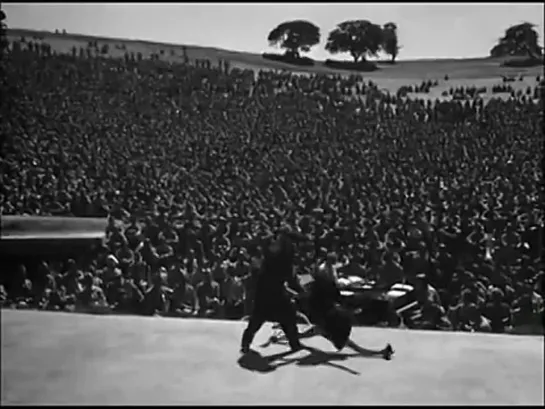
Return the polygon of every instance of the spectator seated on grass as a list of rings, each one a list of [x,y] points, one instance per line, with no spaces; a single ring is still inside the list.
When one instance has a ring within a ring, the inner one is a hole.
[[[163,266],[168,268],[174,260],[175,255],[174,250],[167,242],[162,232],[158,237],[158,242],[156,248],[157,253],[159,257],[158,256],[158,261],[159,265]]]
[[[8,297],[8,303],[16,308],[21,309],[26,309],[31,307],[33,303],[34,299],[33,288],[32,283],[27,275],[27,271],[25,265],[20,264],[18,267],[17,272],[13,281],[11,287]]]
[[[384,253],[382,265],[377,274],[378,276],[378,280],[377,285],[384,288],[390,288],[393,284],[403,282],[406,280],[402,266],[400,264],[400,259],[399,254],[388,251]]]
[[[149,280],[148,275],[149,270],[147,265],[144,261],[140,260],[133,264],[129,267],[128,276],[133,279],[134,283],[135,283],[141,288],[143,282]]]
[[[0,285],[0,307],[2,308],[8,304],[8,294],[4,286],[5,285]]]
[[[409,327],[430,330],[453,330],[452,325],[447,317],[444,309],[441,304],[435,303],[428,299],[426,299],[422,306],[420,311],[417,315],[412,317]]]
[[[144,295],[144,304],[143,309],[145,314],[150,315],[166,315],[170,309],[170,300],[173,290],[167,286],[168,275],[167,271],[164,267],[160,267],[156,271],[152,273],[152,279],[151,286],[146,291]]]
[[[152,268],[156,269],[160,264],[160,256],[149,238],[147,238],[136,248],[135,252],[146,264]]]
[[[489,301],[484,308],[483,315],[490,321],[491,331],[497,333],[503,333],[507,331],[511,328],[512,320],[511,310],[508,304],[504,302],[505,296],[501,289],[491,286],[489,293]]]
[[[105,293],[107,301],[111,308],[115,311],[121,312],[123,311],[125,294],[123,283],[123,276],[121,270],[116,269],[114,274],[108,281],[106,285],[106,289]]]
[[[143,235],[142,229],[138,221],[136,216],[131,216],[129,225],[125,228],[124,232],[125,238],[126,236],[128,246],[130,250],[134,251],[138,246],[141,242],[144,236]]]
[[[124,242],[121,246],[116,253],[116,258],[119,262],[120,269],[127,272],[131,265],[132,266],[135,261],[135,256],[132,250],[131,250],[128,242]]]
[[[422,273],[416,275],[415,280],[409,280],[414,282],[414,288],[417,294],[417,298],[423,306],[426,302],[432,305],[442,305],[442,301],[437,290],[430,284],[428,279],[426,275]]]
[[[103,290],[100,286],[100,282],[98,278],[93,277],[92,273],[86,273],[82,280],[82,290],[78,296],[77,311],[100,312],[106,312],[110,311],[110,308]]]
[[[101,280],[107,285],[113,280],[120,276],[123,273],[119,267],[119,262],[117,258],[112,254],[111,254],[106,257],[106,265],[103,270],[99,274]]]
[[[83,289],[81,283],[83,277],[83,273],[79,270],[77,265],[74,259],[69,259],[67,264],[66,271],[62,276],[63,284],[65,289],[66,301],[69,305],[75,305],[77,299],[79,295]]]
[[[115,252],[121,247],[126,244],[128,244],[125,236],[123,233],[122,229],[119,225],[115,224],[108,227],[108,234],[107,239],[108,245],[111,251]],[[114,220],[111,217],[110,220]]]
[[[203,271],[203,280],[197,285],[196,290],[199,306],[198,314],[202,317],[218,317],[222,306],[222,303],[220,299],[220,288],[217,282],[213,280],[211,271],[208,268]]]
[[[486,332],[490,332],[492,329],[490,320],[483,316],[480,312],[479,306],[476,302],[477,298],[476,294],[469,289],[465,289],[462,293],[462,299],[461,303],[452,309],[451,309],[449,318],[453,325],[454,330],[473,332],[477,331]]]
[[[466,306],[459,322],[459,329],[463,331],[474,332],[491,332],[492,330],[490,320],[485,317],[481,314],[477,305],[472,303]]]
[[[513,317],[513,326],[517,328],[528,326],[537,326],[542,325],[544,308],[543,307],[543,300],[541,296],[532,290],[531,286],[524,284],[517,286],[515,297],[517,297],[514,302],[512,311]]]
[[[62,284],[62,280],[60,275],[56,275],[54,276],[50,276],[46,287],[45,294],[45,300],[43,306],[44,310],[62,311],[66,310],[69,304],[67,300],[66,291],[65,287]]]
[[[187,279],[184,273],[180,271],[179,275],[180,275],[179,279],[175,285],[171,296],[170,307],[170,314],[175,316],[184,317],[193,317],[197,315],[198,311],[198,301],[196,291],[187,281]]]
[[[234,270],[230,273],[228,273],[221,287],[221,298],[223,305],[223,317],[229,319],[241,319],[244,315],[245,288],[242,279],[238,276],[234,275]]]

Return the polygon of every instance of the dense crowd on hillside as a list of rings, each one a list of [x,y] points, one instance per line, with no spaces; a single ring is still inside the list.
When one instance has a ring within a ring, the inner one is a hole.
[[[341,274],[355,275],[386,284],[417,281],[416,275],[426,274],[426,286],[421,292],[421,309],[411,326],[424,328],[504,332],[509,328],[542,320],[544,263],[540,260],[544,219],[541,204],[543,138],[543,101],[525,96],[518,98],[432,103],[381,93],[377,86],[356,76],[348,77],[243,71],[220,64],[172,64],[161,61],[99,58],[80,53],[57,55],[49,48],[20,45],[5,56],[7,78],[2,107],[2,214],[109,216],[107,240],[95,258],[43,263],[38,274],[27,273],[24,265],[11,273],[15,278],[1,287],[1,303],[52,309],[97,307],[141,314],[242,317],[251,305],[252,277],[259,264],[261,238],[285,224],[312,237],[314,243],[298,248],[297,273],[308,272],[329,253],[335,253]]]

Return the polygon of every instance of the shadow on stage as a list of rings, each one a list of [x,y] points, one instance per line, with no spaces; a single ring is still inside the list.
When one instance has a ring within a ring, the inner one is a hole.
[[[303,345],[302,351],[306,351],[305,355],[298,357],[290,357],[293,355],[301,353],[289,350],[284,352],[268,355],[263,355],[253,349],[239,358],[237,362],[239,366],[247,370],[260,373],[270,373],[280,368],[288,365],[311,366],[326,365],[354,375],[360,375],[360,373],[340,363],[354,357],[377,358],[382,359],[384,358],[382,350],[372,350],[364,348],[351,341],[350,340],[346,348],[353,350],[348,352],[326,352],[313,347]]]

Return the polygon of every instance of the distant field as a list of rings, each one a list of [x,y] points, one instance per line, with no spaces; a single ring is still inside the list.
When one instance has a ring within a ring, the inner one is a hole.
[[[451,88],[470,86],[487,87],[487,93],[483,98],[491,98],[490,87],[502,83],[502,76],[515,76],[517,81],[509,83],[517,91],[537,86],[536,76],[543,76],[543,67],[521,68],[500,67],[501,59],[480,58],[482,59],[450,59],[399,61],[395,65],[380,64],[380,70],[363,74],[365,80],[372,80],[383,90],[394,93],[403,85],[418,85],[424,80],[439,80],[438,86],[432,88],[429,94],[415,94],[420,98],[442,99],[441,94]],[[183,45],[156,43],[136,40],[105,38],[71,34],[62,35],[49,32],[13,29],[7,31],[10,42],[24,37],[29,41],[46,41],[58,52],[70,53],[73,46],[86,48],[89,41],[97,41],[99,49],[104,44],[109,44],[109,57],[123,58],[125,52],[141,53],[145,59],[153,53],[163,52],[159,59],[166,61],[180,62],[184,60]],[[330,73],[350,75],[350,72],[331,69],[323,65],[323,62],[317,61],[314,67],[296,67],[279,62],[266,60],[257,54],[225,50],[216,48],[187,45],[185,47],[187,56],[190,60],[203,59],[210,60],[213,65],[217,65],[220,60],[227,60],[232,68],[259,70],[266,69],[288,70],[298,73]],[[449,81],[444,80],[445,75],[449,75]],[[123,44],[127,49],[120,49]],[[521,75],[523,80],[518,80]]]

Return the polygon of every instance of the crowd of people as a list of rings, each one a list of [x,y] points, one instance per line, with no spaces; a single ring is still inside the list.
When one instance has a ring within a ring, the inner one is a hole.
[[[209,62],[176,64],[159,60],[116,59],[84,53],[59,54],[45,46],[13,45],[5,57],[6,81],[4,85],[1,128],[5,139],[2,151],[1,213],[109,218],[107,240],[94,257],[45,262],[31,275],[24,263],[10,273],[15,278],[1,287],[1,304],[48,309],[100,308],[128,313],[241,318],[251,306],[252,281],[260,259],[260,239],[284,224],[313,238],[312,243],[298,246],[297,273],[307,273],[332,252],[341,274],[358,276],[386,285],[398,282],[416,283],[425,275],[419,314],[411,323],[417,328],[504,332],[514,327],[543,321],[543,263],[541,259],[544,217],[542,209],[543,99],[526,96],[503,99],[433,102],[382,93],[376,85],[357,76],[346,77],[243,70]]]

